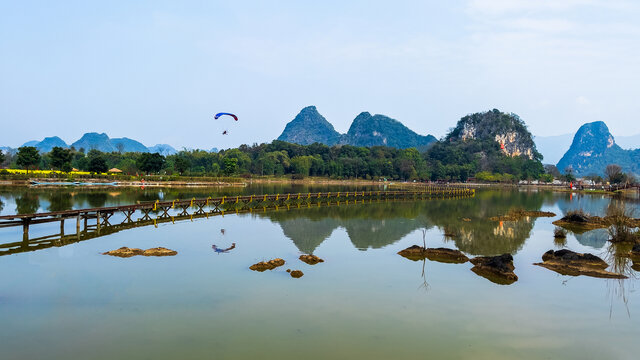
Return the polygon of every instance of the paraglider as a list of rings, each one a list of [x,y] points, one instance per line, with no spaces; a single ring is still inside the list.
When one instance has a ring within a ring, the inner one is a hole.
[[[238,121],[238,117],[236,115],[229,113],[217,113],[214,117],[214,119],[217,119],[222,116],[225,115],[231,116],[236,121]]]
[[[218,119],[222,116],[226,115],[231,117],[236,121],[238,121],[238,117],[235,115],[231,113],[217,113],[214,117],[214,119]],[[228,135],[228,131],[226,130],[224,130],[222,134],[223,135]]]

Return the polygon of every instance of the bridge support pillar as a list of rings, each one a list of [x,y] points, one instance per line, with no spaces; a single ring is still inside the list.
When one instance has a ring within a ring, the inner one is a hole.
[[[64,235],[64,224],[65,220],[63,219],[61,219],[60,222],[60,236],[63,237]]]

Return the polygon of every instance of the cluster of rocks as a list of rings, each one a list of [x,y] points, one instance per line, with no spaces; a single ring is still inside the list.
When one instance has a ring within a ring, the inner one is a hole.
[[[497,284],[508,285],[516,282],[518,278],[514,271],[513,258],[511,254],[504,254],[496,256],[481,256],[470,259],[458,250],[442,248],[426,248],[414,245],[397,253],[408,259],[415,261],[427,259],[447,263],[463,263],[470,261],[473,265],[471,271]],[[609,266],[606,261],[597,256],[587,253],[578,253],[565,249],[556,251],[550,250],[543,254],[541,263],[533,264],[556,272],[563,275],[577,276],[582,275],[601,278],[609,278],[624,279],[628,276],[606,270]],[[628,255],[633,261],[633,269],[640,272],[640,244],[635,244]]]
[[[427,259],[439,262],[461,264],[470,261],[474,266],[471,270],[475,273],[497,284],[510,284],[514,282],[518,279],[514,272],[513,258],[510,254],[506,254],[490,257],[477,257],[470,260],[465,254],[458,250],[445,248],[425,248],[417,245],[414,245],[397,253],[408,259],[415,261]]]
[[[177,255],[177,251],[172,250],[162,247],[151,248],[146,250],[135,248],[121,247],[121,248],[103,253],[103,255],[107,255],[125,258],[141,255],[139,256],[172,256]]]
[[[262,272],[268,270],[272,270],[285,264],[285,260],[279,258],[270,260],[257,263],[250,266],[250,269],[255,271]],[[299,259],[309,265],[314,265],[318,263],[324,262],[324,260],[314,255],[310,254],[308,255],[300,255]],[[301,278],[304,274],[301,270],[297,270],[287,269],[286,272],[289,273],[292,278]]]

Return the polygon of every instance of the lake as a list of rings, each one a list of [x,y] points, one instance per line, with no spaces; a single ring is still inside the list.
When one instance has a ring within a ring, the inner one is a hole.
[[[510,190],[480,190],[473,198],[379,202],[224,215],[135,228],[71,244],[0,256],[0,342],[2,359],[46,358],[135,359],[207,358],[226,359],[319,359],[330,358],[407,359],[424,358],[447,359],[635,359],[640,349],[640,296],[636,290],[639,273],[630,268],[630,262],[613,256],[606,229],[577,234],[570,232],[566,241],[554,241],[552,222],[570,210],[580,208],[594,215],[603,215],[612,200],[605,196]],[[129,204],[139,201],[185,199],[220,195],[352,190],[356,188],[265,185],[240,188],[103,188],[99,189],[0,187],[0,214],[26,213]],[[459,249],[470,257],[512,253],[518,281],[510,285],[499,285],[470,271],[472,265],[408,260],[396,252],[422,242],[424,228],[427,246]],[[629,279],[623,280],[565,276],[534,265],[547,250],[561,248],[593,253],[624,270]],[[101,254],[124,246],[144,249],[161,246],[177,251],[177,256],[118,258]],[[557,217],[498,222],[488,219],[514,208],[555,212]],[[251,264],[275,258],[285,259],[286,265],[263,273],[249,270]],[[22,241],[22,227],[0,229],[0,244]],[[58,223],[33,225],[30,238],[58,233]],[[313,253],[326,261],[312,266],[299,261],[299,255]],[[224,249],[233,243],[237,246],[225,254],[213,251],[212,244]],[[292,279],[285,269],[304,271],[303,278]],[[638,210],[638,200],[627,200],[626,207]],[[75,222],[70,221],[65,231],[75,232]]]

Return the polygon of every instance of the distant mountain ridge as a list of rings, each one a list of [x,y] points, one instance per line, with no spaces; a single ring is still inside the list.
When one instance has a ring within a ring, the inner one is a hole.
[[[57,136],[47,137],[40,141],[33,140],[25,143],[21,146],[33,146],[43,153],[48,153],[55,147],[69,148],[73,147],[77,150],[83,149],[86,152],[95,149],[104,152],[157,152],[165,156],[176,154],[177,150],[171,146],[166,144],[158,144],[149,148],[137,141],[126,137],[120,138],[111,138],[105,133],[90,132],[85,134],[79,139],[70,145]],[[7,152],[12,149],[6,146]]]
[[[612,164],[616,164],[622,167],[624,172],[640,173],[640,149],[632,150],[626,150],[617,145],[606,124],[602,120],[582,125],[576,133],[569,149],[556,165],[561,172],[570,167],[576,176],[584,176],[592,174],[604,175],[604,171],[607,165]]]
[[[334,129],[333,125],[326,120],[317,110],[316,106],[307,106],[291,121],[285,127],[278,140],[307,145],[314,143],[322,143],[330,146],[334,145],[373,146],[386,146],[400,148],[419,147],[425,147],[437,140],[433,135],[422,136],[416,133],[408,128],[400,122],[386,116],[377,114],[372,116],[369,112],[362,112],[355,118],[346,134],[341,134]]]

